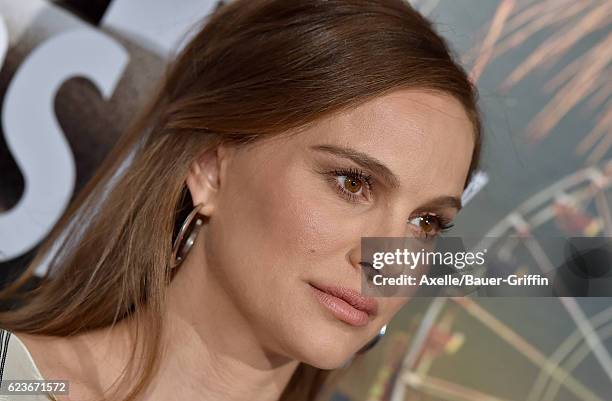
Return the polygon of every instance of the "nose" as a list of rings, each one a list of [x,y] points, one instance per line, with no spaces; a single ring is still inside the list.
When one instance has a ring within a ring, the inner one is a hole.
[[[409,225],[405,210],[387,208],[385,213],[382,213],[370,222],[368,229],[363,231],[359,237],[355,238],[354,245],[348,256],[351,264],[358,270],[362,270],[365,274],[370,275],[378,272],[373,268],[371,255],[378,250],[388,250],[404,243],[395,238],[403,238],[410,237]]]
[[[405,208],[395,207],[388,206],[380,215],[375,222],[372,222],[371,226],[363,236],[364,237],[405,237],[409,235],[408,216]]]

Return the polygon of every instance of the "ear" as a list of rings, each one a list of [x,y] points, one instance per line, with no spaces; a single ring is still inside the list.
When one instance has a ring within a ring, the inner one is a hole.
[[[222,172],[226,160],[227,148],[219,146],[207,150],[200,154],[191,164],[186,180],[186,184],[190,192],[194,206],[200,203],[203,205],[199,213],[209,217],[213,212],[217,203],[220,188]]]

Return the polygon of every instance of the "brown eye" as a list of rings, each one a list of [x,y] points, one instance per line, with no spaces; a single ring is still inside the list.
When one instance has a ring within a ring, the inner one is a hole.
[[[433,238],[455,226],[451,222],[452,220],[448,217],[431,213],[427,213],[412,218],[408,220],[408,223],[416,227],[420,232],[423,235],[427,238]]]
[[[416,226],[426,234],[434,234],[441,230],[441,225],[439,221],[437,216],[429,214],[427,215],[423,215],[415,217],[408,222]]]
[[[346,190],[352,193],[358,193],[361,189],[363,185],[361,181],[361,180],[355,178],[347,177],[345,176],[343,180],[343,185]]]
[[[432,232],[438,228],[437,220],[435,216],[429,215],[425,215],[427,216],[421,216],[420,225],[424,232],[428,233]]]
[[[352,168],[350,169],[339,169],[323,173],[331,179],[333,186],[342,197],[353,203],[357,203],[363,201],[371,201],[373,183],[370,176],[364,173],[362,170]]]

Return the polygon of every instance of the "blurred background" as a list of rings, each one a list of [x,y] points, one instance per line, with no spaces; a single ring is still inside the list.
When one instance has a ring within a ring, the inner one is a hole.
[[[410,3],[435,22],[479,87],[485,123],[483,167],[465,198],[468,204],[462,211],[449,235],[481,238],[488,247],[496,246],[495,262],[506,270],[519,272],[531,263],[545,271],[562,250],[523,244],[519,238],[529,233],[540,237],[611,237],[612,129],[612,1],[604,0],[414,0]],[[222,4],[216,0],[0,0],[0,95],[1,109],[0,162],[0,283],[5,284],[26,265],[63,210],[89,178],[138,109],[146,102],[164,67],[206,15]],[[393,321],[380,343],[346,371],[330,398],[336,401],[477,400],[612,401],[612,301],[607,297],[557,298],[414,298]],[[532,259],[517,260],[520,249]]]

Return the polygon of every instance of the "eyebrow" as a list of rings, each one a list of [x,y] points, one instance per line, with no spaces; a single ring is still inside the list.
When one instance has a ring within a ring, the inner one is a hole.
[[[459,197],[451,196],[440,196],[429,200],[424,203],[419,209],[438,208],[442,209],[443,208],[454,208],[458,210],[458,211],[462,209],[462,203]]]
[[[377,159],[364,153],[351,148],[332,145],[314,145],[310,147],[313,150],[327,153],[344,158],[349,159],[360,166],[380,176],[386,182],[388,186],[394,189],[399,188],[400,184],[399,177],[392,172],[386,165]],[[429,200],[419,209],[426,208],[443,208],[450,207],[461,211],[462,205],[460,198],[453,196],[440,196]]]
[[[400,185],[400,180],[389,168],[380,161],[364,153],[347,147],[343,147],[332,145],[313,145],[311,149],[328,153],[351,160],[362,167],[367,169],[378,175],[392,188],[398,188]]]

